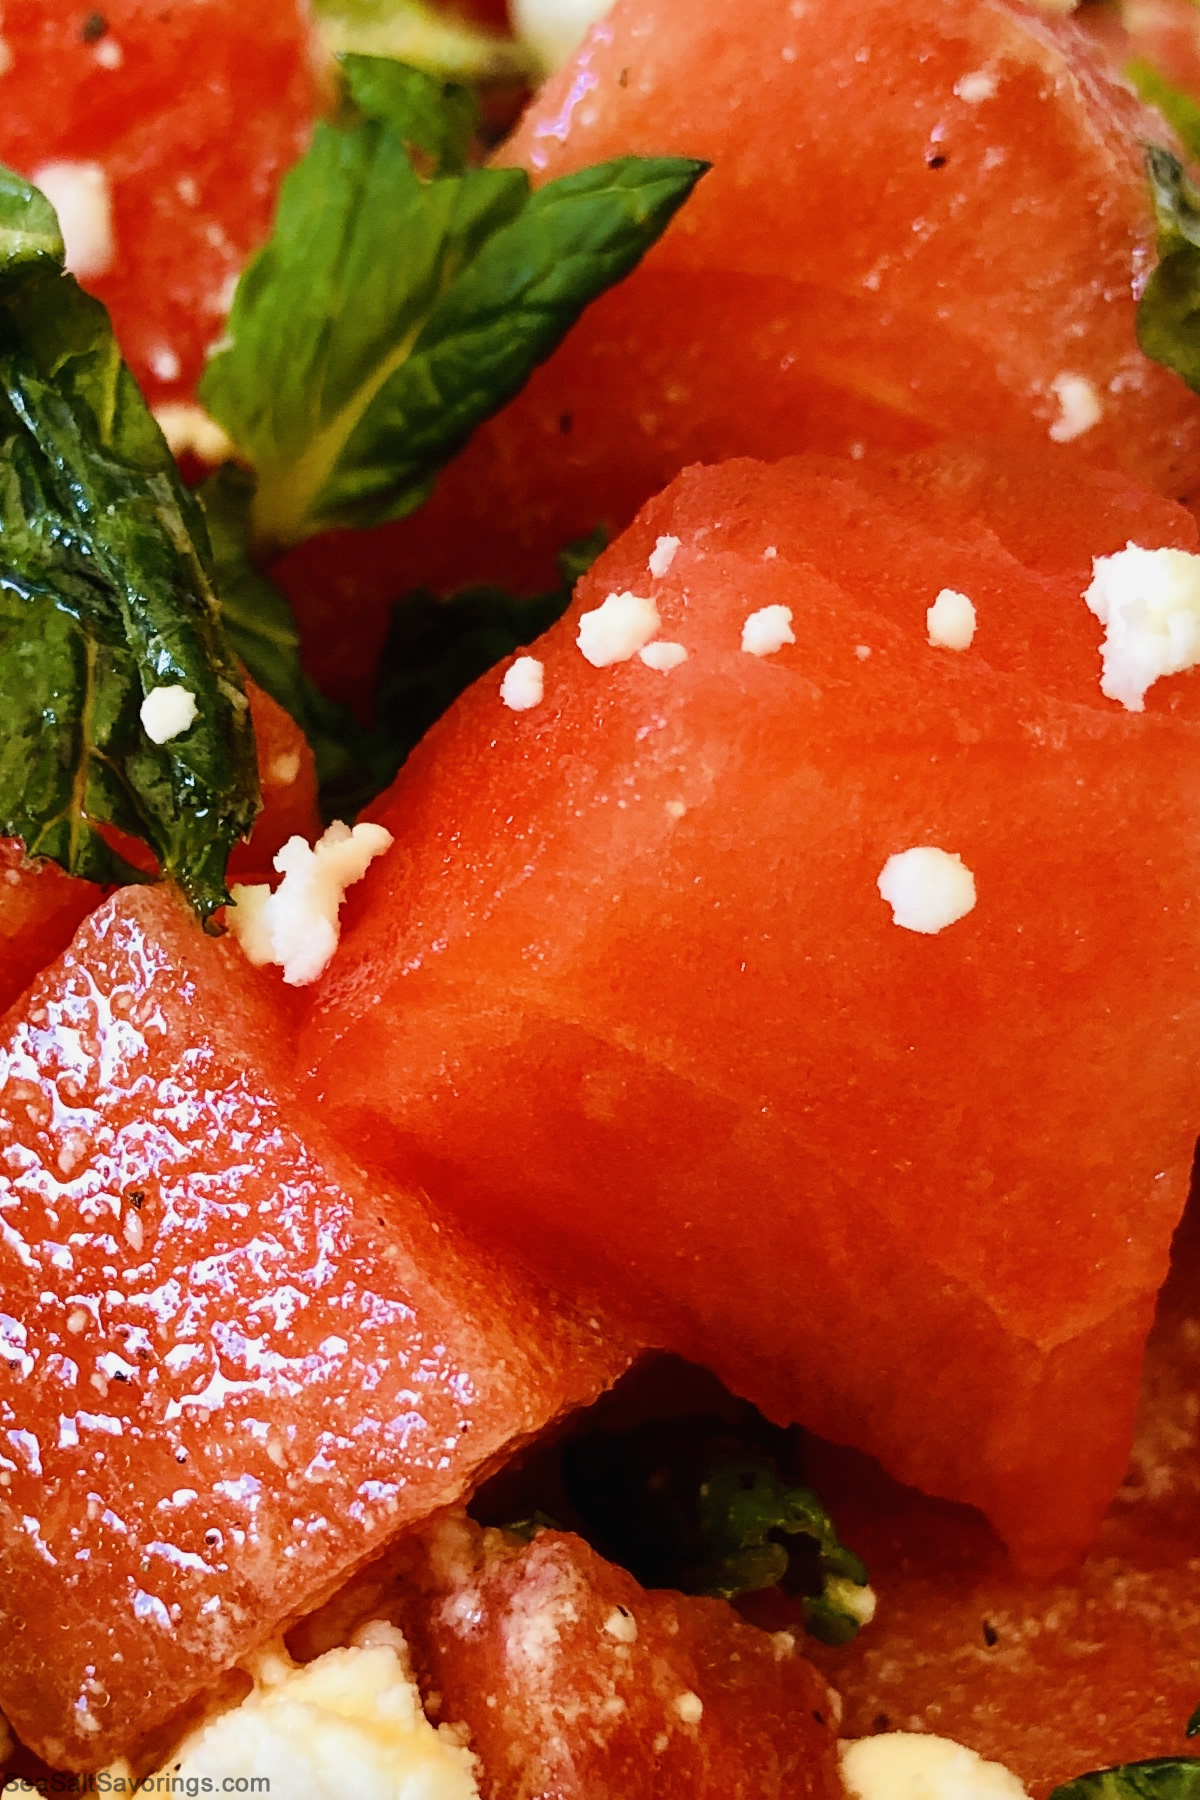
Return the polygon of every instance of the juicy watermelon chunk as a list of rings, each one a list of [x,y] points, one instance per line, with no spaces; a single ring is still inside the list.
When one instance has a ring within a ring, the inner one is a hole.
[[[518,399],[481,430],[421,515],[357,543],[338,542],[293,555],[282,572],[308,628],[314,669],[341,694],[359,693],[384,636],[387,603],[406,587],[491,579],[531,593],[553,579],[553,554],[602,522],[616,532],[686,464],[746,454],[769,459],[808,449],[875,457],[970,431],[1046,447],[1055,433],[1069,462],[1117,463],[1176,498],[1200,493],[1200,403],[1175,376],[1141,356],[1134,337],[1135,298],[1154,258],[1154,227],[1139,140],[1167,132],[1112,76],[1105,59],[1075,26],[1050,21],[1014,0],[813,0],[798,8],[773,0],[620,0],[582,51],[538,96],[502,157],[545,179],[629,151],[708,157],[714,166],[660,244],[631,277],[595,305]]]
[[[457,1498],[502,1451],[604,1386],[626,1360],[619,1346],[496,1263],[463,1248],[411,1194],[369,1176],[328,1144],[315,1117],[293,1101],[281,1069],[291,1044],[284,1022],[233,945],[208,939],[162,888],[127,890],[94,913],[63,958],[37,983],[0,1042],[0,1253],[3,1445],[0,1449],[0,1706],[24,1740],[55,1767],[96,1769],[124,1751],[290,1617],[317,1603],[395,1532]]]
[[[110,309],[123,352],[151,399],[187,396],[202,370],[206,348],[220,336],[239,269],[267,234],[279,180],[303,148],[317,102],[305,8],[296,0],[250,8],[236,0],[194,0],[167,6],[160,0],[108,0],[101,6],[46,4],[46,0],[6,0],[3,11],[3,107],[0,111],[0,160],[33,178],[49,164],[96,165],[110,198],[113,253],[108,266],[83,281]]]
[[[377,810],[399,843],[351,897],[350,922],[307,1031],[314,1095],[360,1144],[410,1163],[480,1231],[503,1231],[572,1286],[622,1308],[644,1338],[706,1364],[771,1414],[869,1450],[906,1481],[983,1508],[1025,1560],[1053,1564],[1085,1545],[1120,1477],[1129,1440],[1141,1350],[1186,1189],[1200,1106],[1200,1009],[1193,998],[1200,849],[1186,823],[1200,795],[1196,674],[1157,684],[1139,716],[1100,695],[1099,628],[1083,602],[1093,555],[1138,542],[1196,546],[1191,516],[1108,475],[976,450],[927,456],[884,475],[818,459],[691,469],[654,502],[581,584],[568,617],[539,643],[546,699],[520,715],[502,704],[497,675],[483,679],[423,742]],[[876,887],[891,856],[922,845],[961,857],[976,879],[977,906],[938,936],[899,928]],[[621,590],[655,597],[665,640],[683,643],[689,659],[665,674],[632,660],[593,669],[575,646],[580,616]],[[977,639],[963,654],[929,646],[924,614],[943,586],[975,600]],[[739,647],[749,614],[786,606],[795,641],[762,658]],[[647,565],[664,538],[680,544],[660,578]]]
[[[481,1800],[508,1800],[515,1795],[615,1796],[628,1800],[839,1800],[836,1751],[837,1699],[788,1633],[769,1634],[745,1623],[726,1602],[647,1590],[572,1534],[544,1529],[530,1543],[453,1514],[404,1544],[297,1634],[306,1649],[323,1647],[323,1634],[343,1635],[362,1618],[389,1617],[406,1634],[420,1688],[441,1722],[468,1728],[470,1745],[480,1759]]]

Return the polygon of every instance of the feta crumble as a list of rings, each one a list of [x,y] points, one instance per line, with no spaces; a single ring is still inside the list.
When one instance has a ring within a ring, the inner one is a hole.
[[[694,1691],[686,1690],[678,1695],[674,1702],[674,1709],[681,1722],[687,1725],[698,1725],[703,1715],[703,1701]]]
[[[227,460],[233,455],[234,445],[224,430],[198,405],[188,402],[165,402],[152,409],[154,417],[172,452],[177,458],[186,452],[191,452],[202,462],[214,466]]]
[[[649,644],[639,652],[640,660],[647,666],[657,671],[666,672],[678,666],[688,659],[688,651],[681,643],[666,641],[657,641]]]
[[[749,615],[742,626],[741,648],[744,652],[760,657],[776,653],[785,645],[796,643],[792,627],[792,610],[786,606],[777,604],[765,607]]]
[[[618,1606],[613,1608],[605,1621],[604,1629],[607,1635],[619,1643],[628,1645],[634,1643],[638,1637],[638,1628],[636,1619],[630,1610],[624,1607]]]
[[[1143,711],[1146,690],[1160,677],[1183,672],[1200,664],[1200,555],[1169,548],[1148,550],[1129,543],[1125,550],[1093,560],[1093,580],[1084,596],[1087,606],[1106,628],[1102,649],[1101,692],[1133,711]]]
[[[1054,442],[1065,443],[1073,441],[1097,425],[1103,416],[1103,402],[1095,386],[1084,376],[1063,372],[1051,382],[1051,390],[1057,401],[1059,409],[1058,415],[1049,427],[1049,436]]]
[[[65,264],[68,271],[83,281],[104,276],[112,269],[116,256],[110,189],[105,171],[97,162],[54,160],[40,166],[30,179],[44,193],[56,212],[65,247]]]
[[[359,1630],[351,1647],[331,1650],[305,1666],[296,1665],[281,1646],[257,1658],[255,1689],[241,1704],[205,1721],[184,1740],[159,1775],[146,1782],[150,1793],[169,1777],[174,1792],[197,1791],[202,1783],[218,1789],[224,1779],[266,1776],[274,1787],[300,1800],[433,1800],[479,1800],[475,1759],[448,1727],[435,1728],[425,1715],[402,1634],[394,1627],[378,1621]]]
[[[941,590],[926,613],[928,638],[931,645],[957,651],[965,651],[973,641],[976,625],[976,611],[971,599],[960,592],[946,588]]]
[[[582,615],[579,621],[577,643],[583,655],[594,667],[601,668],[632,658],[658,634],[661,623],[655,602],[627,591],[609,595],[599,607]]]
[[[648,571],[656,579],[663,577],[669,572],[681,543],[680,538],[673,536],[660,536],[657,540],[655,548],[648,559]]]
[[[922,1733],[889,1732],[844,1743],[840,1752],[842,1776],[851,1800],[1028,1800],[1027,1791],[1019,1779],[1002,1764],[986,1761],[975,1752],[947,1738]]]
[[[967,104],[976,105],[995,97],[998,90],[998,80],[995,73],[987,69],[978,69],[965,74],[955,83],[954,90],[955,95]]]
[[[140,719],[147,736],[157,745],[165,744],[186,732],[199,716],[195,694],[182,685],[174,684],[153,688],[143,699],[140,710]]]
[[[544,695],[544,664],[533,656],[521,656],[514,661],[505,673],[500,685],[500,696],[504,704],[514,711],[521,712],[532,709],[542,702]]]
[[[512,0],[510,10],[515,34],[531,48],[544,71],[550,73],[566,62],[583,40],[593,23],[601,17],[611,4],[611,0]]]
[[[957,855],[932,846],[919,846],[894,854],[887,859],[877,881],[878,891],[892,909],[894,923],[902,928],[924,934],[935,935],[970,913],[976,905],[976,888],[973,874]]]
[[[394,839],[382,826],[362,822],[352,829],[336,820],[313,847],[298,835],[289,839],[275,856],[274,867],[285,879],[273,893],[267,884],[232,884],[233,903],[227,910],[227,922],[248,960],[257,967],[272,964],[282,967],[284,983],[292,986],[309,985],[323,973],[336,949],[340,937],[339,914],[346,889],[362,878],[371,862],[390,847]]]

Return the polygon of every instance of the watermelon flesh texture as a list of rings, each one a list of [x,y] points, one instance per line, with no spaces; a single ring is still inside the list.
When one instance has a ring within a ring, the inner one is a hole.
[[[45,0],[6,0],[3,22],[5,103],[0,118],[0,160],[30,178],[50,162],[93,163],[103,169],[111,200],[114,255],[110,267],[83,282],[110,310],[121,347],[145,393],[154,401],[189,397],[202,370],[207,349],[222,333],[234,282],[247,257],[267,235],[279,182],[306,142],[318,99],[305,9],[295,0],[250,8],[236,0],[188,0],[186,5],[163,5],[160,0],[109,0],[101,7],[47,5]]]
[[[1174,375],[1143,358],[1134,339],[1135,298],[1153,262],[1154,233],[1140,140],[1169,136],[1158,116],[1143,112],[1081,30],[1006,0],[872,0],[863,6],[818,0],[799,9],[771,0],[620,0],[574,61],[546,85],[501,156],[542,180],[627,152],[707,157],[714,165],[659,245],[636,272],[593,307],[519,397],[481,430],[420,515],[356,541],[339,538],[292,553],[279,571],[304,620],[314,670],[334,692],[360,698],[383,639],[389,602],[408,587],[493,579],[531,593],[552,579],[555,553],[602,522],[615,533],[686,464],[748,454],[769,459],[805,450],[881,457],[969,431],[1045,448],[1066,423],[1054,383],[1067,374],[1091,383],[1102,417],[1059,448],[1069,463],[1117,463],[1177,499],[1200,492],[1200,403]]]
[[[99,909],[10,1019],[0,1047],[0,1186],[4,1441],[0,1454],[0,1706],[22,1739],[56,1768],[102,1768],[290,1618],[318,1603],[396,1532],[456,1498],[507,1449],[574,1404],[593,1398],[628,1360],[621,1347],[495,1261],[463,1248],[415,1197],[364,1172],[328,1145],[315,1118],[292,1100],[281,1068],[291,1049],[288,1026],[231,943],[207,939],[167,890],[128,889]]]
[[[726,1602],[647,1590],[572,1534],[544,1529],[529,1544],[453,1513],[402,1545],[294,1635],[293,1644],[309,1655],[367,1619],[387,1617],[404,1631],[423,1696],[436,1696],[436,1717],[449,1726],[464,1724],[480,1764],[481,1800],[526,1800],[551,1795],[587,1800],[840,1800],[836,1749],[837,1699],[789,1634],[771,1635],[743,1622]]]
[[[66,948],[81,921],[104,898],[104,888],[70,875],[45,859],[28,859],[18,839],[0,839],[0,1014],[8,1008],[36,976]],[[249,840],[235,846],[230,859],[230,878],[251,879],[268,877],[275,852],[295,833],[312,840],[320,831],[314,756],[301,730],[279,704],[249,681],[247,692],[255,733],[263,807]],[[143,869],[153,867],[147,851],[116,833],[122,854]]]
[[[539,643],[547,697],[528,714],[509,712],[488,676],[431,732],[376,809],[399,844],[362,885],[302,1044],[314,1099],[376,1156],[409,1159],[476,1230],[514,1240],[568,1284],[621,1308],[645,1339],[704,1363],[770,1414],[874,1453],[904,1481],[981,1508],[1030,1567],[1060,1564],[1086,1546],[1120,1477],[1129,1440],[1141,1350],[1185,1193],[1200,1107],[1193,945],[1197,852],[1186,822],[1199,787],[1195,676],[1158,685],[1139,717],[1100,696],[1097,627],[1082,601],[1091,555],[1139,541],[1195,546],[1191,516],[1120,481],[976,449],[925,456],[887,476],[817,459],[688,470],[582,582],[569,615]],[[890,855],[923,844],[961,855],[977,881],[976,910],[937,937],[898,929],[875,884]],[[633,661],[593,670],[574,646],[578,616],[625,588],[656,597],[664,639],[683,642],[690,660],[665,675]],[[978,607],[977,643],[962,655],[928,646],[924,611],[945,584],[967,591]],[[767,604],[790,607],[796,643],[760,660],[739,649],[743,620]],[[681,544],[661,581],[646,566],[663,536]]]

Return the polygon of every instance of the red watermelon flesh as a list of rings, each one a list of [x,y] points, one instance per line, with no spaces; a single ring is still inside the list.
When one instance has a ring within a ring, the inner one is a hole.
[[[34,977],[65,949],[80,922],[104,898],[103,888],[69,875],[46,860],[26,858],[19,840],[0,839],[0,1014],[22,993]],[[280,705],[249,681],[247,691],[255,733],[264,807],[248,842],[235,846],[230,861],[230,875],[244,879],[269,876],[274,853],[295,833],[311,840],[320,830],[314,757],[302,732]],[[132,840],[120,838],[120,851],[137,865],[149,869],[152,861]]]
[[[598,1329],[544,1298],[500,1263],[464,1249],[412,1194],[370,1177],[328,1145],[315,1118],[292,1100],[281,1068],[291,1042],[283,1020],[234,946],[206,938],[165,888],[127,890],[99,909],[10,1019],[0,1047],[0,1408],[4,1429],[0,1458],[0,1705],[22,1738],[54,1767],[93,1769],[105,1765],[288,1619],[318,1603],[394,1533],[455,1499],[510,1446],[601,1389],[627,1359]]]
[[[0,160],[29,178],[54,161],[100,165],[110,191],[115,252],[110,269],[83,282],[109,307],[123,352],[151,399],[188,396],[201,371],[206,349],[221,334],[236,278],[245,260],[267,235],[279,181],[304,147],[317,101],[307,19],[299,0],[249,7],[240,0],[107,0],[99,7],[32,0],[5,0],[2,17],[4,106],[0,111]]]
[[[1091,566],[1061,570],[1067,544],[1196,543],[1191,518],[1151,496],[1140,532],[1134,492],[1083,472],[1059,492],[1063,521],[1022,515],[1010,458],[945,455],[869,485],[851,465],[738,463],[684,474],[585,578],[567,619],[540,643],[546,699],[516,715],[488,676],[432,731],[377,809],[400,842],[361,886],[303,1046],[315,1097],[373,1154],[411,1159],[477,1230],[514,1239],[568,1283],[622,1308],[645,1338],[705,1363],[771,1413],[871,1451],[905,1481],[981,1507],[1026,1561],[1053,1564],[1085,1545],[1122,1473],[1143,1341],[1185,1193],[1200,1104],[1194,988],[1197,847],[1185,824],[1200,793],[1197,726],[1152,689],[1147,714],[1131,716],[1099,694],[1098,629],[1081,599]],[[900,930],[875,885],[890,855],[925,844],[962,856],[977,881],[977,908],[938,936]],[[594,670],[574,645],[578,616],[624,588],[656,596],[664,639],[683,642],[690,660],[665,675],[633,661]],[[928,646],[923,612],[946,581],[977,598],[977,643],[961,655]],[[744,619],[767,604],[790,607],[796,643],[760,660],[739,648]],[[975,480],[978,508],[959,522],[938,491]],[[655,582],[648,557],[661,536],[681,539],[668,575]],[[1194,711],[1196,676],[1172,684]]]
[[[642,1589],[629,1573],[607,1562],[574,1535],[545,1529],[530,1543],[455,1514],[406,1542],[297,1635],[310,1652],[363,1619],[387,1618],[403,1628],[423,1695],[441,1723],[466,1726],[479,1763],[481,1800],[527,1800],[550,1795],[592,1800],[840,1800],[836,1747],[837,1699],[788,1633],[770,1634],[745,1623],[726,1602]]]
[[[1067,462],[1117,463],[1176,498],[1200,493],[1200,403],[1176,377],[1142,357],[1134,337],[1135,297],[1153,264],[1154,229],[1139,140],[1167,133],[1112,77],[1106,59],[1076,26],[1048,20],[1014,0],[811,0],[802,7],[771,0],[620,0],[578,55],[538,96],[502,157],[546,179],[625,152],[680,153],[711,159],[713,167],[661,243],[630,278],[595,305],[518,399],[481,430],[420,516],[374,535],[294,553],[282,571],[308,630],[314,669],[341,694],[360,694],[384,634],[387,604],[408,586],[490,578],[530,592],[552,577],[554,553],[601,522],[616,532],[686,464],[746,454],[771,459],[804,449],[874,457],[977,430],[1036,447],[1071,425],[1054,384],[1071,375],[1090,383],[1102,416],[1060,448]]]

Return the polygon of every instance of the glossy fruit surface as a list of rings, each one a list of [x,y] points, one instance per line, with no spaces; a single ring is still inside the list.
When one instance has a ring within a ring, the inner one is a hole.
[[[220,336],[241,265],[267,234],[279,180],[303,148],[317,103],[307,21],[297,0],[248,5],[232,0],[111,0],[96,8],[65,0],[5,0],[0,84],[0,160],[32,179],[49,163],[96,164],[103,172],[110,199],[113,252],[110,268],[83,281],[109,308],[124,354],[151,400],[190,395],[209,345]]]
[[[1185,823],[1200,800],[1196,674],[1156,686],[1139,716],[1100,695],[1099,628],[1083,601],[1093,557],[1137,542],[1195,547],[1191,516],[1122,480],[979,448],[929,454],[890,473],[816,459],[688,470],[584,579],[567,618],[539,643],[546,698],[518,715],[488,676],[433,730],[377,809],[399,843],[361,886],[304,1046],[320,1103],[377,1156],[416,1157],[428,1183],[478,1229],[517,1240],[569,1286],[621,1307],[645,1339],[705,1363],[769,1412],[870,1450],[907,1481],[982,1507],[1025,1559],[1050,1564],[1084,1547],[1120,1477],[1128,1445],[1141,1349],[1187,1184],[1200,1102],[1200,1011],[1191,999],[1200,850]],[[977,885],[974,911],[934,936],[898,927],[876,884],[891,856],[926,845],[962,859]],[[665,674],[633,659],[594,669],[575,646],[579,617],[625,589],[656,600],[663,640],[683,644],[689,659]],[[947,586],[975,602],[976,641],[961,654],[929,645],[925,611]],[[761,658],[740,647],[747,618],[785,606],[794,641]],[[664,538],[680,540],[666,575],[647,564]]]
[[[394,1533],[462,1495],[482,1468],[572,1404],[589,1399],[623,1366],[622,1351],[494,1262],[463,1248],[412,1194],[369,1176],[326,1143],[317,1119],[292,1101],[281,1068],[291,1049],[287,1023],[231,943],[206,938],[164,888],[127,890],[101,907],[9,1020],[0,1047],[0,1346],[0,1629],[4,1642],[0,1705],[22,1738],[55,1768],[102,1768],[294,1615],[317,1603]]]

